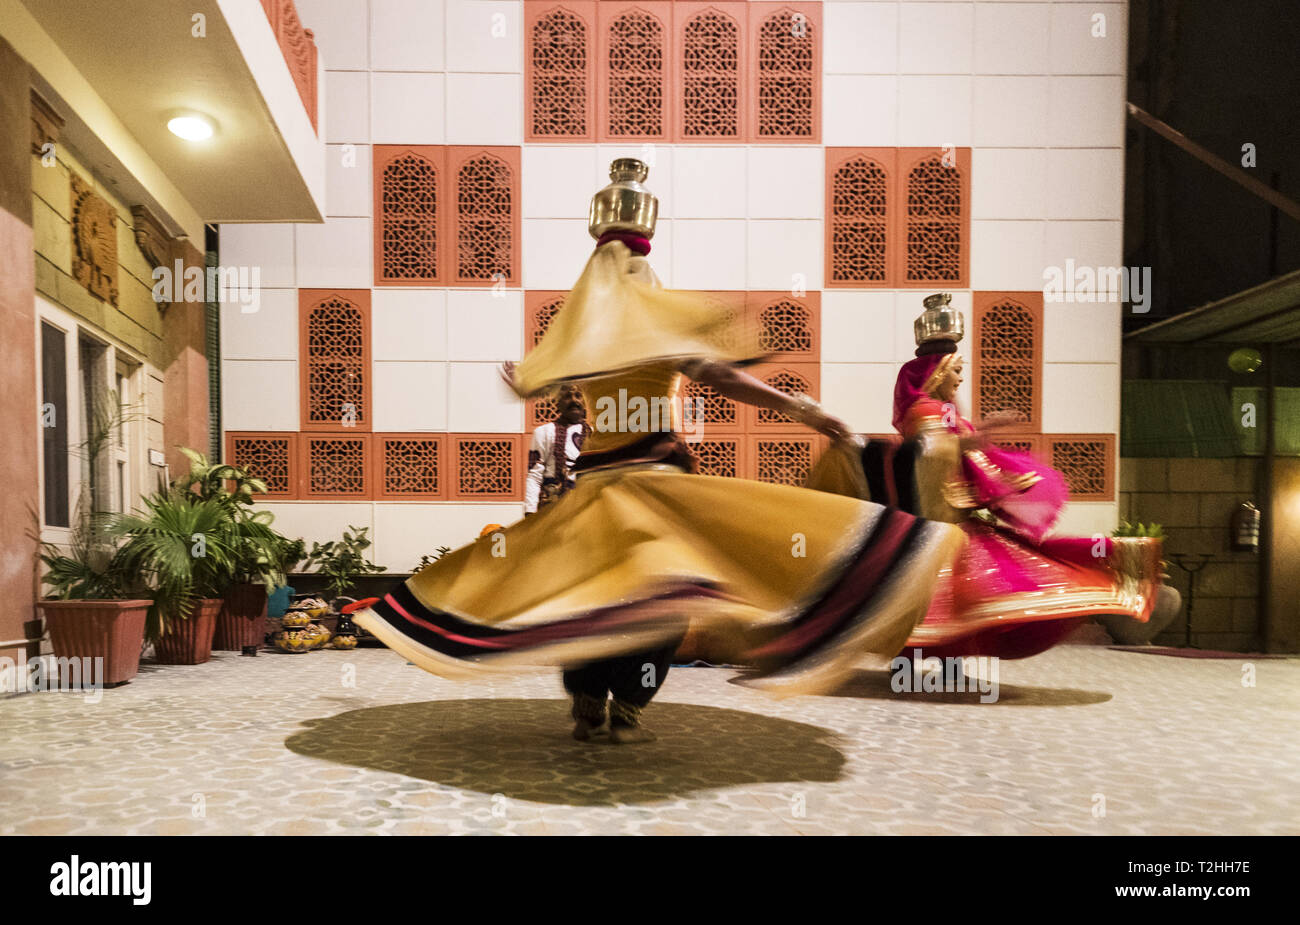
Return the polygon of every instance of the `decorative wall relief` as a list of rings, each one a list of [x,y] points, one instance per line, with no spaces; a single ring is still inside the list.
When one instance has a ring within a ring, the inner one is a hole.
[[[73,240],[72,270],[74,278],[94,296],[114,306],[118,306],[118,266],[116,228],[117,216],[108,202],[99,196],[77,174],[71,174],[71,232]]]
[[[171,267],[176,255],[176,240],[145,205],[136,205],[131,208],[134,237],[137,246],[152,268]],[[165,303],[160,303],[160,309],[165,308]]]

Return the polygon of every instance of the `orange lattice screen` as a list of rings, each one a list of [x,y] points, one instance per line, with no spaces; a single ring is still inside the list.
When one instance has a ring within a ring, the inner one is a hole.
[[[226,461],[233,465],[245,468],[249,474],[267,483],[267,498],[292,498],[298,495],[298,434],[278,432],[232,432],[226,434]]]
[[[488,287],[499,284],[517,286],[519,282],[520,202],[520,149],[516,147],[478,147],[464,146],[447,148],[447,167],[451,180],[454,229],[448,237],[448,278],[451,285]]]
[[[970,148],[944,149],[901,149],[899,153],[901,224],[899,235],[902,265],[898,272],[899,287],[945,286],[962,289],[968,285],[970,254]]]
[[[683,412],[690,415],[692,424],[691,429],[701,431],[703,435],[744,433],[746,419],[744,406],[719,394],[708,385],[684,378],[682,394],[683,402],[689,402]]]
[[[746,54],[747,3],[741,2],[701,3],[679,2],[674,4],[675,80],[675,140],[681,142],[721,142],[742,143],[748,138],[746,96],[747,81]]]
[[[520,434],[459,434],[449,435],[452,459],[452,480],[449,485],[448,500],[476,500],[517,501],[523,498],[524,460],[524,439]]]
[[[748,95],[750,135],[751,142],[819,143],[821,134],[821,3],[780,3],[750,2],[747,7],[750,44],[749,57],[752,76]]]
[[[767,363],[754,365],[748,371],[771,387],[788,394],[803,393],[815,399],[820,398],[820,364],[815,362],[797,363]],[[802,426],[783,414],[766,408],[746,406],[745,411],[748,416],[748,429],[750,433],[761,433],[767,431],[798,431]]]
[[[760,435],[749,437],[751,459],[749,477],[764,482],[791,485],[803,485],[812,466],[825,448],[826,439],[817,434],[806,431],[799,433]]]
[[[300,435],[302,483],[302,497],[309,499],[340,500],[370,500],[373,492],[372,474],[371,437],[367,434],[344,435],[304,433]]]
[[[525,48],[525,139],[530,142],[595,140],[596,109],[595,105],[596,7],[594,0],[567,0],[557,3],[544,0],[524,0]]]
[[[797,297],[785,292],[753,291],[746,294],[746,309],[750,323],[756,326],[760,348],[771,355],[772,360],[814,362],[820,362],[820,332],[821,328],[820,291],[813,291]]]
[[[1013,435],[1009,434],[1004,436],[993,438],[991,442],[996,446],[1003,449],[1030,454],[1040,458],[1044,456],[1043,445],[1043,436],[1034,434],[1019,434]]]
[[[696,143],[819,144],[821,135],[821,2],[724,2],[720,3],[618,0],[555,2],[525,0],[525,137],[528,142],[621,141]]]
[[[1067,435],[1044,435],[1043,441],[1047,448],[1047,462],[1063,473],[1070,488],[1070,501],[1115,501],[1115,434],[1071,434]]]
[[[304,431],[367,431],[371,429],[371,363],[370,290],[323,290],[303,289],[299,291],[301,426]]]
[[[747,477],[749,473],[748,458],[749,438],[742,435],[733,436],[706,436],[701,440],[688,444],[697,461],[699,474],[724,477],[741,478]]]
[[[603,142],[635,140],[650,143],[665,143],[671,140],[672,123],[669,107],[671,99],[672,3],[661,0],[640,3],[628,0],[602,0],[598,3],[597,138]]]
[[[445,282],[443,216],[447,210],[448,186],[445,177],[445,149],[440,146],[374,145],[373,154],[374,275],[375,285],[437,285]]]
[[[381,500],[443,500],[446,496],[446,436],[442,434],[414,433],[388,434],[373,435],[378,458],[376,468],[376,499]]]
[[[825,284],[827,288],[965,288],[969,283],[970,241],[970,148],[826,148]]]
[[[1043,309],[1042,292],[976,292],[973,298],[973,315],[968,360],[972,365],[973,420],[978,421],[996,412],[1009,411],[1017,417],[1016,430],[1032,433],[1041,430]]]
[[[567,292],[531,290],[524,293],[524,316],[525,320],[524,351],[528,352],[540,342],[551,322],[564,304]],[[538,426],[555,419],[558,413],[555,401],[549,397],[530,399],[526,404],[526,425],[530,433]]]
[[[825,286],[888,287],[893,285],[894,233],[891,221],[897,198],[895,180],[896,148],[826,148],[825,260]]]

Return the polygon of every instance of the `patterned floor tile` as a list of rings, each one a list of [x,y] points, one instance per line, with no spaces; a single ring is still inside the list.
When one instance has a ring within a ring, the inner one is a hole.
[[[0,698],[0,834],[915,834],[1050,834],[1300,833],[1300,659],[1258,661],[1255,687],[1243,687],[1241,662],[1170,659],[1071,645],[1026,661],[1002,663],[998,701],[982,704],[977,693],[895,694],[885,674],[861,671],[833,695],[775,700],[731,683],[727,669],[674,669],[645,718],[660,740],[638,747],[576,743],[568,735],[567,705],[556,675],[542,671],[472,686],[435,679],[386,650],[328,651],[293,659],[217,653],[207,665],[177,668],[147,665],[136,680],[93,702],[60,693]]]

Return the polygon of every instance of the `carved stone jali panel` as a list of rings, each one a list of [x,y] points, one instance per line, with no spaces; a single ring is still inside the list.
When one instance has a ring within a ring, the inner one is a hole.
[[[117,217],[110,204],[98,195],[77,174],[71,174],[71,232],[73,240],[72,270],[74,278],[94,296],[114,306],[118,306],[118,263],[116,229]]]

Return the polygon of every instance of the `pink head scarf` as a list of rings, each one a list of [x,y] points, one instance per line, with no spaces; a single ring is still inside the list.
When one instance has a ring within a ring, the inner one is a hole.
[[[892,424],[901,433],[903,422],[909,409],[919,400],[932,397],[926,386],[934,387],[932,381],[942,364],[952,364],[955,353],[931,353],[909,361],[903,365],[899,372],[895,385]]]

